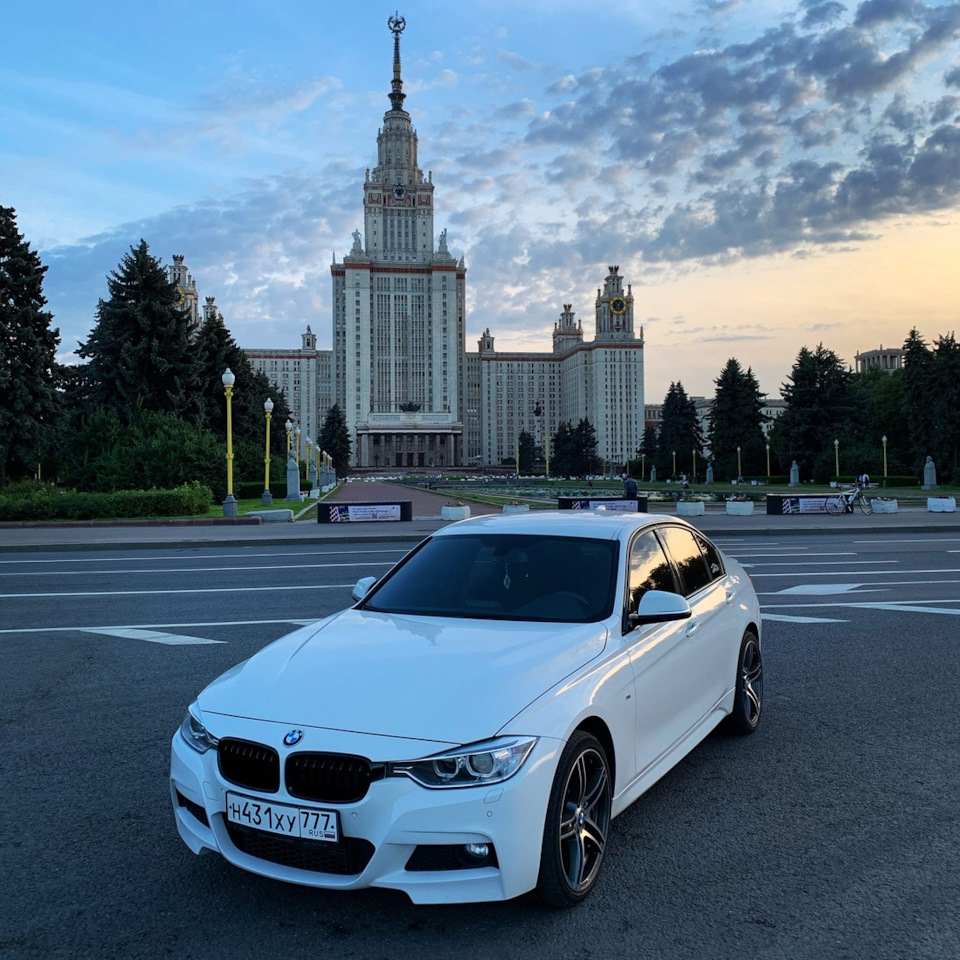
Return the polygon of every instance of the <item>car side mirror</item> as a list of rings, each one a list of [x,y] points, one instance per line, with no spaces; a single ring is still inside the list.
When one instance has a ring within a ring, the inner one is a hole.
[[[351,595],[354,601],[359,601],[364,598],[376,582],[377,578],[372,576],[362,578],[358,580],[353,588]]]
[[[692,616],[692,610],[686,599],[678,594],[656,590],[648,590],[642,596],[636,612],[630,613],[628,617],[628,625],[630,629],[647,624],[677,621],[687,619]]]

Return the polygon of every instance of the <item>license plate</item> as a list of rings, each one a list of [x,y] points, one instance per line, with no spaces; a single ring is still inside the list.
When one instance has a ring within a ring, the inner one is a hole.
[[[339,839],[337,811],[279,804],[257,800],[232,793],[226,793],[226,816],[229,821],[263,831],[281,835],[336,843]]]

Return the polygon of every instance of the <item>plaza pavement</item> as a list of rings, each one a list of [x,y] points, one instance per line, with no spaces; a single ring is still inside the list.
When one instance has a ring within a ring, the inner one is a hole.
[[[327,502],[412,501],[412,521],[360,522],[322,524],[313,519],[282,523],[259,523],[244,520],[111,521],[22,524],[0,522],[0,552],[169,548],[198,548],[211,545],[256,546],[321,543],[417,541],[450,522],[440,519],[443,506],[452,502],[450,495],[378,481],[346,483]],[[705,515],[687,519],[710,536],[731,536],[851,533],[945,533],[960,537],[960,512],[934,513],[921,506],[902,506],[898,513],[863,516],[859,511],[850,515],[769,515],[759,511],[750,516],[727,516],[723,503],[707,504]],[[501,508],[468,502],[472,516],[501,513]],[[675,503],[650,503],[651,514],[676,514]],[[283,501],[275,501],[274,508],[288,507]]]

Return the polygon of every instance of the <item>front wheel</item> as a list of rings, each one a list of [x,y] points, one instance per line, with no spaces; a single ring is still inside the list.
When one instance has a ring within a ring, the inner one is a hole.
[[[828,497],[825,502],[825,508],[827,513],[833,515],[840,515],[845,511],[846,503],[845,499],[840,494],[832,497]]]
[[[576,731],[562,752],[551,791],[545,820],[539,879],[534,893],[540,901],[551,906],[570,907],[582,901],[594,887],[602,864],[611,822],[612,788],[609,765],[604,748],[596,738],[584,731]]]
[[[873,510],[872,505],[872,500],[864,495],[862,495],[859,500],[859,506],[864,515],[871,515]]]
[[[742,734],[752,734],[759,725],[762,711],[763,689],[763,668],[759,640],[752,630],[747,630],[742,639],[738,660],[733,710],[726,720],[726,725],[731,732]]]

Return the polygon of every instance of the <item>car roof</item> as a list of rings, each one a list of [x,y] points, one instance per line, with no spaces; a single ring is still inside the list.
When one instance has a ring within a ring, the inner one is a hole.
[[[534,510],[526,513],[494,514],[459,521],[437,531],[433,536],[461,535],[479,533],[491,534],[496,533],[582,537],[598,539],[626,539],[635,531],[667,522],[691,526],[679,518],[598,509],[588,510],[572,510]]]

